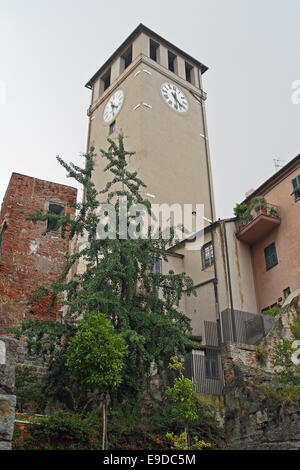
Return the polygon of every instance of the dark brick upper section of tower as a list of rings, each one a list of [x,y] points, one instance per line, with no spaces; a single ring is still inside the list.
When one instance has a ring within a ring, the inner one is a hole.
[[[3,201],[0,216],[0,331],[6,328],[15,326],[25,319],[56,319],[59,311],[57,305],[52,308],[51,312],[47,312],[48,299],[39,300],[35,304],[28,306],[27,303],[38,285],[48,286],[53,282],[57,281],[64,267],[69,248],[68,237],[62,239],[58,231],[50,231],[43,235],[46,228],[47,221],[40,221],[34,222],[26,219],[29,213],[39,209],[45,213],[49,210],[49,204],[60,208],[64,214],[75,215],[75,209],[69,205],[76,202],[77,190],[71,187],[38,179],[20,174],[13,173]]]

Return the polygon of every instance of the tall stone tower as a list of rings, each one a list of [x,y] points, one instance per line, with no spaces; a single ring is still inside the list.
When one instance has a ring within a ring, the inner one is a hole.
[[[125,41],[101,67],[89,81],[86,86],[92,90],[92,98],[88,113],[90,118],[88,146],[93,145],[98,155],[100,149],[108,150],[107,138],[116,138],[121,129],[125,137],[125,146],[127,150],[137,152],[131,160],[131,167],[137,170],[140,178],[147,184],[146,194],[155,195],[155,203],[178,204],[204,204],[204,214],[207,219],[214,220],[215,214],[204,102],[207,96],[202,89],[202,76],[207,67],[149,29],[140,24]],[[99,155],[94,177],[97,188],[103,188],[109,176],[104,173],[104,162]]]

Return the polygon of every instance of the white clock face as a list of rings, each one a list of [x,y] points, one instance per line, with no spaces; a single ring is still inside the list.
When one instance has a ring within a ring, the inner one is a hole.
[[[111,97],[107,103],[104,109],[103,116],[104,121],[108,123],[109,122],[113,120],[119,112],[122,106],[124,99],[124,94],[123,90],[117,90]]]
[[[188,101],[186,97],[182,91],[175,85],[171,83],[167,82],[166,82],[161,85],[161,93],[163,98],[170,107],[176,111],[182,113],[187,112],[188,108]]]

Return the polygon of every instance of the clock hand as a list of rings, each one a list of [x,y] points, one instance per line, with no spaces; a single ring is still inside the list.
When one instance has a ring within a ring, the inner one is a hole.
[[[111,101],[111,107],[113,115],[115,114],[115,110],[117,107],[118,106],[114,105]]]
[[[178,99],[176,92],[174,92],[173,95],[178,105],[182,108],[185,107],[183,105]]]
[[[177,97],[176,92],[172,92],[172,94],[175,100],[175,105],[178,106],[178,104],[181,108],[181,105]]]
[[[172,92],[173,97],[174,97],[176,102],[180,105],[180,103],[177,97],[176,90],[173,94]]]

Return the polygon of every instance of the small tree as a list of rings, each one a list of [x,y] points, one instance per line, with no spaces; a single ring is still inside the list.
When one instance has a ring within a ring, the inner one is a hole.
[[[70,339],[66,354],[67,359],[66,363],[72,374],[80,381],[88,384],[93,387],[99,388],[103,395],[102,405],[103,413],[102,448],[104,451],[107,446],[107,404],[110,393],[119,386],[122,380],[121,370],[124,364],[124,359],[127,354],[127,346],[121,334],[116,333],[110,321],[104,314],[98,313],[86,313],[83,318],[79,323],[77,333]]]
[[[173,356],[169,365],[169,368],[176,371],[179,375],[174,382],[173,387],[168,388],[166,394],[173,401],[172,414],[175,419],[183,421],[184,425],[184,433],[179,436],[167,433],[167,437],[172,440],[177,448],[191,449],[191,445],[189,431],[189,425],[193,422],[198,420],[199,418],[197,406],[197,398],[195,388],[196,384],[189,379],[184,377],[183,373],[184,367],[184,361],[182,358],[179,362],[177,356]],[[199,449],[205,447],[210,447],[210,445],[203,442],[202,440],[200,444],[196,438],[195,446]],[[185,446],[182,445],[183,440],[185,440]]]

